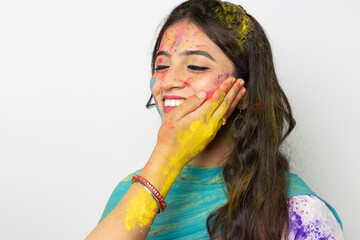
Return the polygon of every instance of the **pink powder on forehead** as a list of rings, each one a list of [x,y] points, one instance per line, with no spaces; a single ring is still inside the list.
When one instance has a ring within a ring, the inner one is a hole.
[[[182,39],[182,38],[181,34],[183,29],[184,29],[183,23],[180,23],[177,27],[175,36],[171,47],[171,51],[173,51],[175,48],[175,52],[177,52],[179,50]]]
[[[158,52],[162,51],[164,45],[164,41],[162,41],[158,50]]]
[[[163,38],[160,44],[160,46],[157,52],[157,53],[163,50],[164,45],[165,43],[164,39],[168,40],[169,39],[168,34],[166,31],[163,36]]]
[[[175,37],[174,35],[171,39],[168,32],[173,33],[174,31],[175,30],[165,31],[165,32],[159,48],[158,51],[158,52],[163,51],[164,46],[165,44],[169,46],[170,52],[178,52],[179,49],[180,51],[181,46],[180,46],[182,39],[182,34],[184,27],[184,23],[180,23],[176,28],[175,33]]]

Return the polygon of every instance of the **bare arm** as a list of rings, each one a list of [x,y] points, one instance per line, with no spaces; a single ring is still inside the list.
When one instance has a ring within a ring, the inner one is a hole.
[[[231,77],[221,84],[219,88],[214,93],[213,97],[205,101],[205,94],[203,91],[203,96],[193,96],[189,98],[181,105],[167,114],[159,131],[157,144],[148,162],[140,174],[143,177],[149,181],[160,193],[165,198],[176,179],[179,175],[183,167],[194,158],[197,154],[201,152],[214,137],[221,126],[223,116],[228,117],[245,92],[240,92],[241,85],[240,80],[236,82]],[[143,187],[138,184],[133,184],[118,204],[107,217],[103,219],[87,237],[88,240],[95,240],[104,239],[109,240],[126,239],[133,240],[145,239],[159,210],[156,202],[148,192]]]
[[[159,210],[156,202],[148,192],[142,186],[134,183],[127,192],[118,204],[96,227],[87,238],[88,240],[99,239],[137,239],[145,239]],[[181,169],[174,167],[168,172],[164,171],[166,155],[169,152],[164,148],[157,146],[155,149],[148,162],[140,174],[142,176],[150,182],[161,194],[165,198],[175,180],[180,173]]]

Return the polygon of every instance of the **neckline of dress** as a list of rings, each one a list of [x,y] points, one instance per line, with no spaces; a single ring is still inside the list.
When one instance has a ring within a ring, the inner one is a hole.
[[[196,184],[207,185],[222,184],[224,181],[222,173],[224,167],[222,166],[210,167],[202,167],[190,165],[185,165],[183,168],[176,181],[181,182],[187,184]]]

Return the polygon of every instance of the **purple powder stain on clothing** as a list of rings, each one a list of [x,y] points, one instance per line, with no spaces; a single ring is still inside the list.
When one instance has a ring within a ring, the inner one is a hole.
[[[315,222],[311,222],[310,224],[304,224],[300,214],[299,214],[295,211],[291,210],[290,215],[289,231],[293,233],[295,237],[295,240],[307,239],[307,238],[311,236],[315,236],[316,238],[315,239],[321,240],[325,240],[334,239],[331,235],[327,236],[324,236],[324,235],[320,229],[321,229],[321,224],[322,224],[320,220],[316,220]]]
[[[304,236],[305,232],[303,223],[301,217],[297,212],[291,210],[290,217],[289,231],[294,233],[295,237],[295,239],[300,239],[301,237],[305,237],[307,236]]]

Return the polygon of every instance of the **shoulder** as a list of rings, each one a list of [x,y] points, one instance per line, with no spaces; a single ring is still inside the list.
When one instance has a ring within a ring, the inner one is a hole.
[[[325,203],[315,196],[309,195],[298,195],[291,197],[287,200],[289,213],[289,235],[288,240],[303,239],[344,239],[343,233],[340,225],[333,214],[330,210]]]

